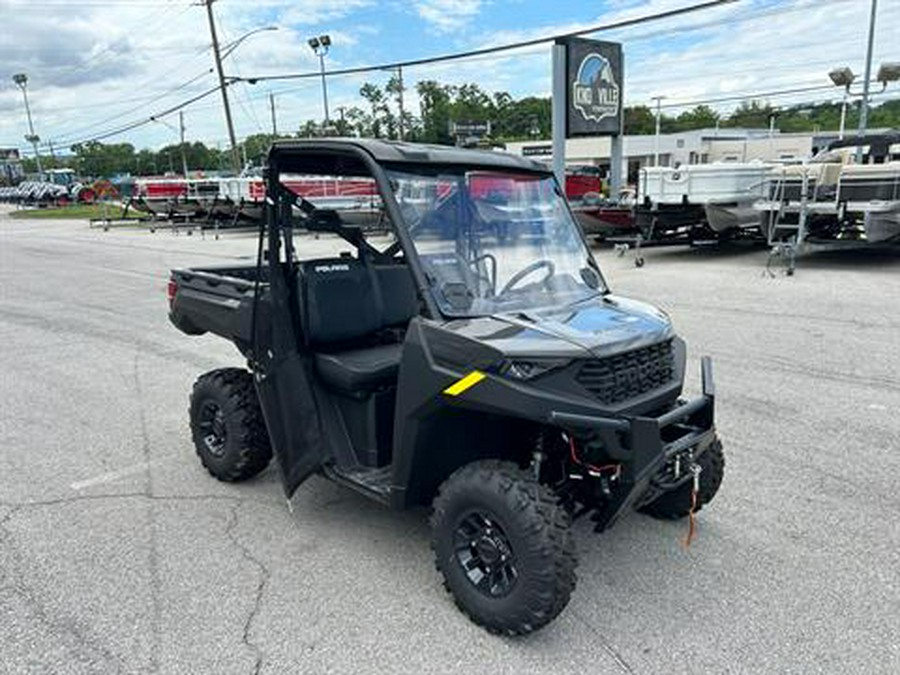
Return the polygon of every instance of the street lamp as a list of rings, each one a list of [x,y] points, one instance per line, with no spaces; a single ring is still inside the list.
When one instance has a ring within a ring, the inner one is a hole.
[[[204,0],[203,4],[206,6],[215,63],[217,72],[231,148],[232,167],[239,174],[241,170],[241,165],[227,91],[227,86],[222,63],[224,58],[230,54],[238,47],[240,43],[251,35],[262,31],[276,28],[270,27],[252,30],[225,46],[225,54],[221,52],[217,35],[212,5],[214,0]]]
[[[39,178],[42,182],[44,176],[42,166],[38,145],[40,140],[39,136],[35,134],[27,92],[27,83],[28,79],[26,73],[18,73],[13,75],[12,79],[15,84],[21,89],[23,94],[29,128],[29,134],[25,136],[25,140],[31,143],[34,151],[38,170]]]
[[[883,89],[887,87],[887,83],[900,80],[900,62],[883,62],[880,66],[876,76],[877,80],[882,83]]]
[[[249,31],[226,45],[222,49],[221,58],[224,60],[228,56],[245,40],[253,35],[263,32],[274,31],[278,30],[278,26],[265,26]]]
[[[842,98],[842,102],[839,133],[839,139],[843,139],[846,119],[847,102],[850,88],[855,79],[855,75],[849,67],[841,67],[833,70],[828,74],[835,86],[844,87],[844,93]]]
[[[324,59],[328,52],[331,45],[331,39],[329,35],[325,34],[317,37],[313,37],[308,40],[308,44],[315,54],[319,57],[323,97],[324,114],[326,127],[330,126],[330,120],[328,107],[327,90]]]
[[[874,43],[877,8],[877,0],[871,0],[865,68],[862,85],[859,127],[858,132],[859,138],[865,134],[868,115],[869,91]],[[900,64],[894,63],[883,63],[879,69],[877,77],[882,84],[882,92],[887,86],[888,82],[900,79]],[[845,96],[851,93],[850,88],[853,81],[853,75],[849,68],[844,67],[831,71],[830,76],[835,85],[845,87]],[[858,146],[856,150],[856,160],[858,164],[862,161],[862,146]]]
[[[868,87],[864,87],[861,91],[853,92],[851,88],[858,78],[849,67],[843,66],[829,71],[829,77],[834,85],[844,88],[840,121],[839,138],[844,138],[848,97],[860,97],[864,98],[863,107],[867,108]],[[875,79],[882,84],[881,93],[885,90],[889,82],[900,80],[900,62],[883,62],[879,67]],[[865,132],[865,120],[861,120],[860,135]]]

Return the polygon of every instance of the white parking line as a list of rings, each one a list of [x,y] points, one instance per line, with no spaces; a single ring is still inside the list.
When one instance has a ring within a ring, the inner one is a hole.
[[[130,476],[142,473],[150,469],[151,462],[143,462],[119,470],[105,473],[97,476],[70,484],[71,489],[78,491],[94,486],[112,482]]]

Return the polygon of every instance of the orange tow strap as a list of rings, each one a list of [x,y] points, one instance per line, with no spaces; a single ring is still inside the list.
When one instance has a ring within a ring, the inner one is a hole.
[[[683,542],[683,545],[686,549],[689,548],[694,538],[696,538],[696,528],[695,513],[697,505],[698,495],[698,489],[693,489],[691,493],[691,505],[689,513],[689,528],[688,533]]]
[[[689,531],[683,543],[685,549],[689,548],[693,540],[696,536],[696,529],[695,514],[698,508],[700,484],[700,474],[702,470],[698,464],[692,463],[690,470],[692,474],[692,480],[691,503],[689,513]]]

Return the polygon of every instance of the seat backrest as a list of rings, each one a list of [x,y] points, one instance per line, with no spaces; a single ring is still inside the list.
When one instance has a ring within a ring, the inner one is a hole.
[[[300,274],[303,327],[307,341],[313,346],[352,341],[375,332],[381,328],[383,323],[372,275],[358,260],[351,258],[331,258],[307,261],[300,264]]]
[[[419,306],[417,293],[413,279],[408,266],[404,264],[394,264],[392,265],[378,265],[374,268],[376,278],[380,288],[382,304],[382,324],[386,327],[402,325],[408,323],[411,318],[419,313]]]

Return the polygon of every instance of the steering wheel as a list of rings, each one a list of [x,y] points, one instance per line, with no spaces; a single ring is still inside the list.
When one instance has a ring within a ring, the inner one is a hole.
[[[499,295],[502,295],[511,290],[521,282],[521,281],[534,272],[542,268],[547,268],[547,275],[538,283],[546,283],[555,273],[555,267],[552,261],[547,259],[541,259],[530,264],[512,276],[500,291]]]

